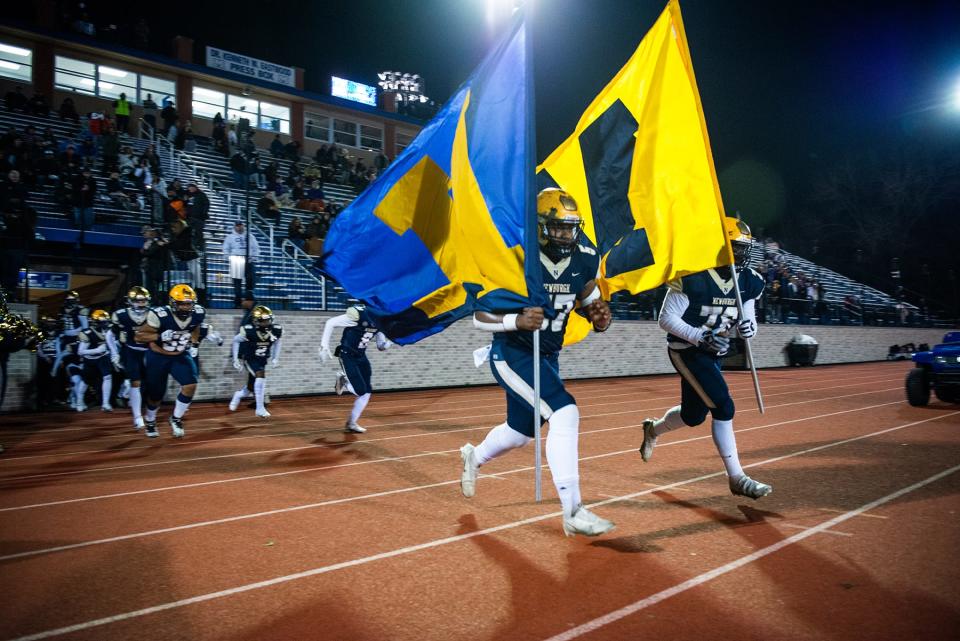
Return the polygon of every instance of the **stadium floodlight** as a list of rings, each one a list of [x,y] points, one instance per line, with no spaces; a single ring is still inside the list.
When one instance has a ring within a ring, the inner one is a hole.
[[[0,52],[18,56],[23,57],[29,57],[32,52],[28,49],[23,48],[0,43]]]

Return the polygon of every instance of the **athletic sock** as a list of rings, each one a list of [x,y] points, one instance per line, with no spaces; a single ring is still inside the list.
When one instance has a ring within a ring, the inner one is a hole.
[[[658,437],[665,433],[686,426],[681,417],[681,406],[678,405],[668,410],[661,419],[654,421],[654,432]]]
[[[574,513],[581,502],[578,468],[578,440],[579,412],[576,405],[571,404],[555,411],[549,419],[550,425],[546,441],[546,457],[563,509],[564,516],[569,517]]]
[[[359,396],[355,399],[349,420],[351,424],[355,424],[364,410],[370,400],[371,394],[369,392],[361,396]]]
[[[720,420],[714,419],[712,422],[712,435],[714,442],[724,464],[728,477],[733,478],[737,477],[743,474],[743,470],[740,464],[732,420]]]
[[[484,439],[475,449],[475,458],[478,465],[482,465],[499,456],[513,449],[522,447],[529,443],[532,439],[511,428],[507,423],[503,423],[490,430]]]
[[[177,397],[173,414],[173,418],[182,418],[189,408],[192,398],[187,396],[180,392]]]
[[[264,411],[265,409],[264,403],[265,387],[265,378],[257,378],[254,383],[254,387],[256,402],[256,407],[257,411]]]
[[[130,386],[129,393],[129,402],[134,418],[142,418],[142,402],[141,391],[139,387]]]
[[[150,407],[149,403],[148,401],[147,408],[145,414],[145,420],[151,422],[157,421],[156,420],[157,413],[160,406],[154,407]]]
[[[110,401],[112,389],[112,376],[108,375],[103,377],[102,386],[102,406],[105,407],[110,406]]]

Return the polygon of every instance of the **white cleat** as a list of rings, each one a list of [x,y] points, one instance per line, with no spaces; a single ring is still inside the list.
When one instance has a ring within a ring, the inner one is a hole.
[[[343,372],[337,372],[337,378],[335,384],[335,391],[338,396],[342,395],[346,386],[347,378]]]
[[[242,399],[242,397],[234,396],[231,400],[228,406],[229,411],[233,412],[237,411],[238,408]]]
[[[468,443],[460,448],[460,452],[463,466],[460,485],[463,496],[469,498],[475,495],[479,466],[476,461],[475,448],[472,444]]]
[[[134,429],[138,431],[144,428],[145,426],[145,422],[143,418],[144,417],[138,417],[134,419]]]
[[[596,536],[604,534],[611,531],[615,528],[615,524],[594,514],[588,510],[581,504],[570,517],[563,518],[563,530],[566,536],[570,537],[579,534],[587,536]]]
[[[649,461],[652,457],[652,453],[657,441],[657,436],[654,428],[655,420],[649,418],[644,420],[642,424],[643,428],[643,441],[639,451],[644,462]]]
[[[367,430],[356,423],[348,420],[345,425],[344,432],[347,433],[365,433]]]
[[[182,418],[178,418],[171,416],[169,420],[169,424],[171,428],[173,438],[183,438],[185,434],[185,430],[183,429]]]
[[[87,410],[87,406],[82,402],[78,402],[74,407],[77,412],[83,412]]]
[[[731,493],[735,495],[748,497],[755,500],[761,498],[770,494],[773,490],[772,486],[756,481],[744,474],[737,477],[729,479],[729,485]]]
[[[113,411],[113,407],[108,404],[106,404],[101,406],[101,411],[107,413],[112,413]]]
[[[260,409],[256,410],[256,416],[259,417],[264,418],[268,418],[272,415],[265,409]]]

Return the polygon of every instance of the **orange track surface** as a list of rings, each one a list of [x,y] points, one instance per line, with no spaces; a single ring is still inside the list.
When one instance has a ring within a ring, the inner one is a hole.
[[[636,451],[642,438],[641,420],[676,404],[680,389],[676,375],[570,383],[581,409],[580,470],[584,499],[618,528],[598,539],[564,539],[549,470],[544,471],[544,503],[533,501],[533,448],[514,452],[483,467],[476,498],[459,495],[459,446],[503,421],[504,399],[498,387],[375,394],[361,422],[370,430],[357,438],[339,431],[352,399],[331,397],[273,401],[270,421],[257,420],[249,409],[231,415],[223,404],[198,404],[186,417],[187,438],[173,441],[161,412],[161,439],[149,440],[132,430],[127,412],[4,416],[0,438],[7,450],[0,461],[0,639],[305,641],[311,639],[471,640],[566,639],[960,639],[960,406],[908,407],[903,396],[904,362],[761,371],[767,412],[757,413],[748,373],[727,374],[738,408],[735,424],[742,461],[752,476],[774,485],[775,493],[756,502],[730,496],[707,424],[664,435],[646,465]]]

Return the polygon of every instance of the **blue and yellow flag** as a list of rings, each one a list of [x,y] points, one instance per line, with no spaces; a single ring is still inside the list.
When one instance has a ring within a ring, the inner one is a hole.
[[[652,289],[672,279],[733,262],[723,227],[723,208],[700,99],[677,0],[671,0],[629,60],[584,112],[574,131],[538,168],[539,187],[558,186],[575,197],[585,221],[584,230],[602,254],[601,273],[598,281],[605,298],[622,289],[635,293]],[[575,342],[587,334],[589,324],[572,315],[564,342]]]
[[[478,309],[502,311],[546,303],[537,255],[532,112],[532,81],[524,20],[518,15],[510,30],[462,86],[386,171],[338,216],[326,239],[321,269],[368,306],[379,319],[379,327],[397,343],[411,343],[433,334]]]

